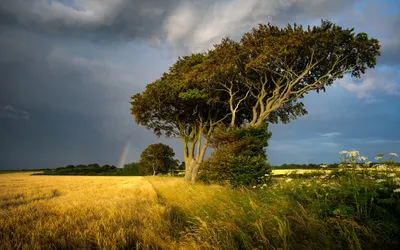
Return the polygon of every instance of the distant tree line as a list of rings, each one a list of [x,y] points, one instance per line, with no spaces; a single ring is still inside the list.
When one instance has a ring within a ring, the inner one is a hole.
[[[41,173],[37,173],[37,175],[89,175],[112,176],[135,176],[158,175],[160,174],[165,175],[169,173],[175,176],[175,171],[183,168],[182,164],[179,164],[179,160],[174,159],[175,154],[172,148],[167,145],[160,143],[149,145],[141,154],[139,162],[126,163],[123,168],[117,168],[116,166],[107,164],[102,166],[96,163],[87,165],[68,165],[63,167],[59,167],[55,169],[43,169]]]
[[[39,174],[47,175],[138,175],[131,171],[129,167],[127,168],[118,169],[116,166],[112,165],[108,165],[108,164],[101,166],[99,164],[95,163],[96,164],[82,165],[84,164],[74,165],[68,165],[63,167],[59,167],[55,169],[48,169],[44,170],[44,172]],[[125,164],[128,165],[130,164]]]

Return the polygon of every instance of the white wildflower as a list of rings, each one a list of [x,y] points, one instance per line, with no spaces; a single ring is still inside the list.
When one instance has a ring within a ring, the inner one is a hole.
[[[257,188],[255,187],[257,186],[253,186],[253,189]]]
[[[344,169],[339,169],[338,172],[342,172],[343,170]]]
[[[360,161],[364,161],[368,158],[365,156],[359,156],[358,159]]]
[[[269,175],[270,174],[266,174],[264,175],[268,177]]]
[[[302,171],[298,171],[297,174],[302,175],[305,173]]]
[[[376,156],[375,159],[378,160],[382,159],[382,156]]]
[[[329,166],[327,164],[323,164],[319,166],[322,168],[325,168]]]
[[[394,189],[393,192],[395,193],[399,193],[400,192],[400,188],[396,188],[398,189]]]
[[[389,156],[392,156],[399,157],[396,153],[389,153]]]
[[[359,155],[359,151],[355,150],[351,151],[348,151],[347,154],[348,156],[357,157],[355,156]]]
[[[289,178],[284,181],[287,182],[287,183],[292,181],[294,179]]]
[[[379,179],[375,180],[376,183],[380,183],[386,181],[383,179]]]
[[[394,178],[393,177],[393,181],[398,185],[400,185],[400,178],[398,177]]]
[[[336,175],[332,175],[331,178],[334,178],[335,176]]]
[[[348,154],[348,151],[340,151],[339,154]]]
[[[327,176],[328,175],[324,175],[319,178],[323,179],[327,177]]]
[[[264,187],[268,186],[266,185],[268,184],[263,184]]]
[[[263,189],[265,187],[261,186],[260,189]]]
[[[397,175],[395,173],[391,173],[386,176],[390,177],[395,177]]]

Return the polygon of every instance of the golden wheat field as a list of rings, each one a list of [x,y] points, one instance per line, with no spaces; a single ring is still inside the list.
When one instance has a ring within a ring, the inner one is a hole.
[[[352,171],[343,171],[346,175],[332,179],[324,175],[319,178],[295,178],[299,171],[306,173],[313,170],[285,170],[274,170],[272,174],[278,176],[268,187],[264,184],[257,187],[235,189],[218,185],[191,184],[184,182],[183,178],[169,177],[87,176],[53,176],[33,175],[26,173],[0,174],[0,250],[5,249],[253,249],[370,249],[366,246],[375,246],[375,249],[388,249],[400,244],[396,241],[398,224],[394,218],[376,220],[376,225],[363,224],[355,219],[320,213],[330,203],[333,211],[338,211],[336,204],[338,200],[350,209],[356,206],[353,193],[349,192],[348,182],[353,180],[347,176],[362,178],[361,174],[352,175]],[[370,183],[369,189],[381,190],[389,184],[398,185],[394,172],[377,172],[368,174],[377,176],[367,179]],[[386,192],[397,199],[397,188]],[[371,212],[372,200],[368,199],[368,207]],[[395,213],[381,207],[381,211]],[[327,174],[328,170],[319,170]],[[292,172],[290,176],[282,176]],[[390,227],[383,226],[392,223]],[[369,212],[371,216],[376,214]]]
[[[165,222],[165,208],[157,202],[156,194],[150,183],[142,177],[103,177],[61,176],[32,176],[28,173],[0,174],[0,249],[122,249],[148,248],[153,245],[170,247],[175,244],[162,232],[168,232],[169,225]]]

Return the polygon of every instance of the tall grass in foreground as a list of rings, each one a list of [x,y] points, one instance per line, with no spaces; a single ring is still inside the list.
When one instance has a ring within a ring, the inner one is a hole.
[[[267,183],[249,188],[234,189],[217,185],[187,184],[181,178],[165,177],[96,177],[66,176],[30,176],[26,174],[10,174],[0,175],[0,249],[392,249],[400,249],[400,172],[382,165],[375,169],[350,165],[331,172],[322,170],[317,173],[289,172],[284,177],[274,178]]]
[[[180,243],[192,248],[213,249],[371,249],[400,249],[400,180],[398,171],[389,168],[372,170],[368,167],[357,169],[358,165],[333,171],[323,171],[318,173],[288,172],[287,176],[268,184],[255,186],[249,189],[232,189],[215,185],[207,186],[201,184],[189,185],[177,180],[173,181],[167,178],[148,178],[159,195],[159,199],[178,211],[183,221],[187,221],[185,233],[181,234]]]

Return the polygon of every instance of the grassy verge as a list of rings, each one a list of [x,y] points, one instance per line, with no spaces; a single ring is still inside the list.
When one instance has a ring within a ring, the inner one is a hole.
[[[185,227],[181,229],[179,243],[192,249],[372,249],[398,249],[400,245],[400,210],[399,193],[394,191],[399,184],[399,179],[395,172],[373,172],[366,170],[357,172],[334,172],[308,178],[297,175],[292,175],[268,185],[263,185],[248,189],[234,189],[218,186],[206,186],[201,184],[189,185],[179,179],[150,177],[148,179],[154,186],[162,202],[166,203],[181,218],[176,220],[181,221],[180,225]]]

